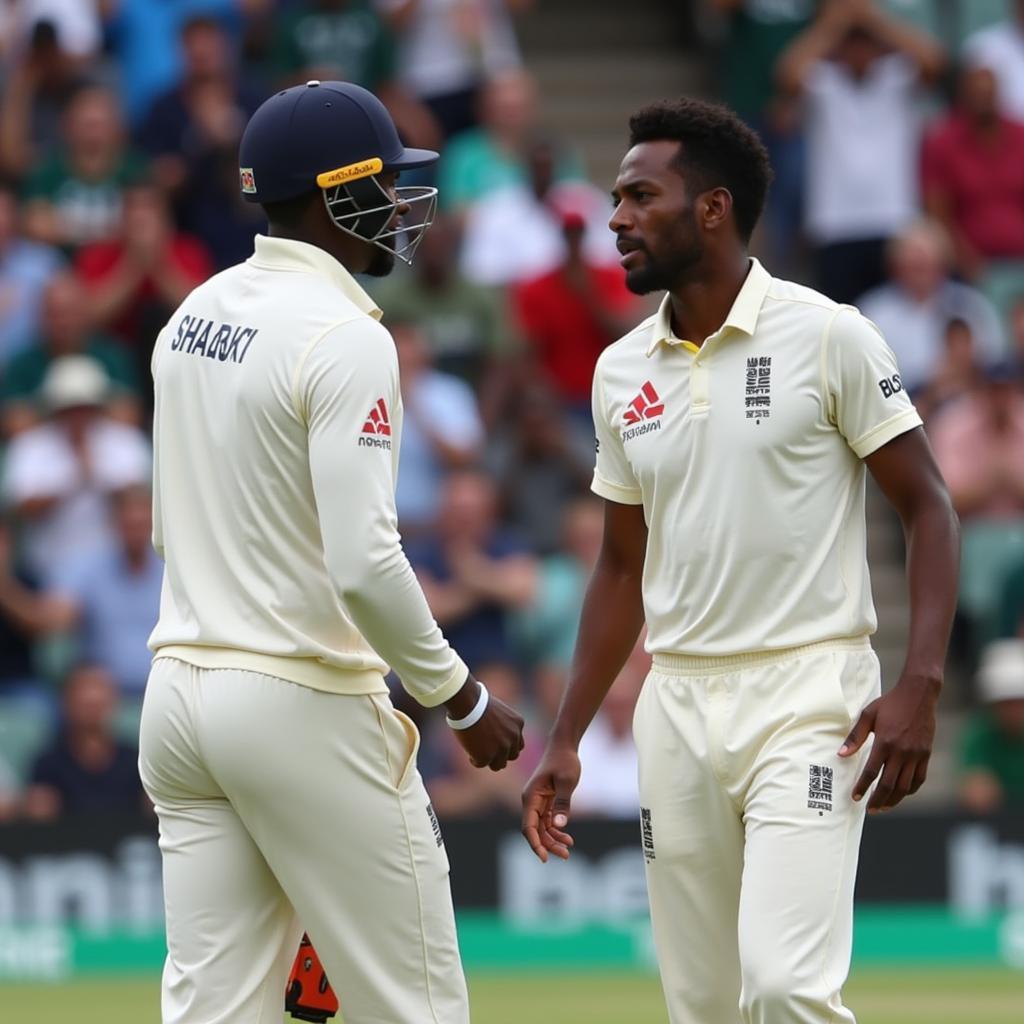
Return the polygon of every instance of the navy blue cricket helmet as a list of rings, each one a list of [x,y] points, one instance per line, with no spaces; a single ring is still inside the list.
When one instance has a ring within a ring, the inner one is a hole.
[[[339,229],[391,252],[408,264],[436,209],[437,189],[426,187],[402,187],[389,190],[380,185],[377,175],[425,166],[439,159],[435,151],[404,147],[388,110],[374,94],[354,84],[337,81],[313,81],[275,93],[255,111],[244,130],[239,149],[240,189],[245,200],[263,204],[284,201],[320,189],[332,220]],[[396,206],[416,204],[415,226],[392,226]],[[404,244],[396,246],[395,237],[405,235]]]

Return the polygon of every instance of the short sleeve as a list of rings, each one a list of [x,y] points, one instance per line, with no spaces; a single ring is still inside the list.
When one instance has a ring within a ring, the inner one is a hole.
[[[607,414],[599,363],[594,375],[592,390],[592,410],[595,427],[596,455],[595,471],[591,487],[593,492],[603,498],[622,504],[635,505],[642,504],[642,492],[626,457],[619,432],[611,423]]]
[[[829,421],[836,426],[856,455],[863,459],[899,435],[921,425],[922,421],[904,388],[895,357],[876,326],[851,307],[841,307],[834,315],[826,331],[824,356],[826,403]]]

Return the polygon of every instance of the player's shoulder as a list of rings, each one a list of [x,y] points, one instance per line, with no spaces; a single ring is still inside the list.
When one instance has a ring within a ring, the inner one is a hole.
[[[659,313],[655,312],[605,348],[601,353],[597,361],[597,372],[606,369],[610,366],[629,362],[647,355],[650,348],[659,318]]]

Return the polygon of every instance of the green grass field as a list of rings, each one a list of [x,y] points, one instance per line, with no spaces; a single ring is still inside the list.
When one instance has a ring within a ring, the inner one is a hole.
[[[565,1024],[665,1024],[666,1017],[656,979],[636,974],[607,974],[510,973],[499,975],[472,975],[473,1024],[516,1024],[535,1019]],[[931,971],[859,971],[847,987],[847,1003],[857,1012],[859,1024],[1019,1024],[1024,1018],[1024,971],[943,969]],[[0,1020],[36,1024],[158,1024],[156,978],[117,981],[85,981],[56,986],[0,984]]]

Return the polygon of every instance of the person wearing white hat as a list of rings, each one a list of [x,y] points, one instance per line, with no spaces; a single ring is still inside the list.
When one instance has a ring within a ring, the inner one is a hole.
[[[990,813],[1009,803],[1024,804],[1024,638],[995,640],[984,649],[977,677],[978,696],[985,703],[970,719],[962,741],[962,776],[960,788],[961,803],[967,810],[977,813]]]
[[[108,503],[109,495],[128,486],[149,483],[152,456],[145,436],[136,428],[112,421],[105,415],[104,404],[110,390],[110,379],[100,364],[86,355],[73,355],[52,361],[38,395],[46,421],[16,436],[8,448],[0,490],[3,501],[25,524],[24,538],[28,565],[43,581],[51,581],[69,560],[114,542]]]

